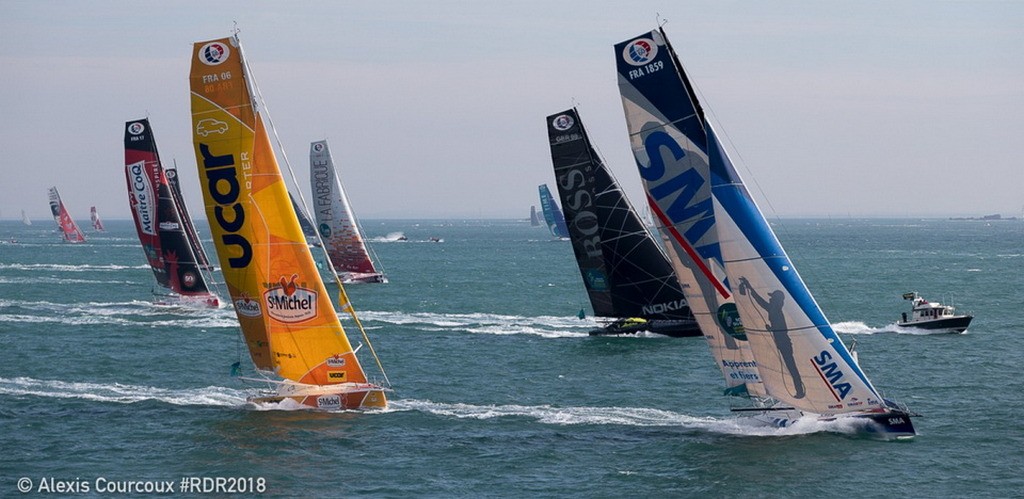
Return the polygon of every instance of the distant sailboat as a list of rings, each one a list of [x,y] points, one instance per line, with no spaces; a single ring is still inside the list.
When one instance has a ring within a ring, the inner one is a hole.
[[[569,238],[568,229],[562,212],[552,196],[546,184],[541,184],[538,188],[543,214],[547,225],[553,237],[560,238]]]
[[[306,213],[298,204],[290,192],[289,191],[289,196],[293,208],[299,221],[301,229],[306,239],[308,244],[316,246],[320,245],[318,236],[315,228]]]
[[[540,220],[537,213],[535,205],[531,205],[530,210],[530,220],[531,226],[540,226]]]
[[[58,191],[56,187],[49,188],[49,201],[51,212],[62,236],[64,241],[71,243],[81,243],[86,241],[84,234],[71,217],[61,199]]]
[[[191,220],[182,219],[182,214],[187,215],[178,204],[180,193],[176,196],[169,177],[177,184],[176,173],[169,175],[162,166],[154,136],[148,119],[127,121],[124,138],[125,158],[125,171],[129,203],[143,250],[159,285],[173,294],[165,296],[174,302],[219,307],[219,298],[210,291],[209,281],[194,250],[201,246],[193,228],[190,232]]]
[[[22,223],[27,226],[32,225],[31,221],[26,214],[24,210],[21,210],[21,215]]]
[[[907,409],[882,398],[830,325],[743,184],[708,120],[663,30],[658,29],[615,45],[620,90],[634,156],[659,228],[673,254],[676,269],[706,336],[722,341],[731,338],[737,345],[734,360],[719,360],[733,364],[754,383],[745,384],[753,406],[741,409],[770,424],[786,426],[803,417],[824,421],[843,420],[862,424],[865,431],[889,438],[904,438],[916,435]]]
[[[174,205],[186,233],[187,239],[195,257],[196,262],[200,268],[206,271],[212,271],[213,268],[209,261],[208,256],[202,244],[181,192],[179,180],[175,161],[175,166],[164,168],[165,177],[174,201]]]
[[[576,109],[571,109],[546,117],[549,141],[556,182],[576,259],[595,314],[600,317],[617,319],[591,334],[616,334],[646,331],[673,336],[701,336],[701,331],[688,308],[684,293],[669,261],[660,244],[647,229],[591,143]]]
[[[343,283],[382,283],[387,281],[384,275],[374,265],[343,186],[334,166],[327,140],[312,142],[310,148],[310,172],[311,190],[313,194],[313,212],[320,235],[329,257]]]
[[[99,216],[95,206],[90,207],[90,217],[93,229],[97,231],[105,231],[104,226]]]
[[[263,380],[278,386],[272,394],[251,399],[256,404],[290,399],[304,405],[326,409],[385,408],[387,388],[369,382],[340,322],[303,235],[282,176],[258,105],[250,88],[256,88],[236,36],[194,44],[190,74],[193,136],[199,175],[203,185],[205,205],[220,263],[254,366],[267,377]],[[339,281],[343,308],[359,323]]]

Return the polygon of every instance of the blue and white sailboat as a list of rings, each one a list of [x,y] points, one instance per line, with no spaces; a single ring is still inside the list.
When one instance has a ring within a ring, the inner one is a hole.
[[[543,184],[538,187],[543,214],[547,225],[553,237],[565,239],[569,238],[569,233],[563,213],[554,199],[547,185]]]
[[[778,426],[788,426],[801,417],[828,421],[846,419],[888,439],[915,436],[910,411],[882,397],[832,328],[754,202],[707,119],[692,87],[662,29],[655,30],[615,45],[619,86],[634,156],[651,206],[687,297],[727,381],[728,393],[747,395],[753,406],[740,409]]]

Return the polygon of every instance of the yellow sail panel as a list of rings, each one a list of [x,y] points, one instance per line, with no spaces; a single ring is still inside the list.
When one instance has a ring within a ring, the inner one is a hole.
[[[364,373],[341,326],[305,241],[294,212],[268,136],[258,112],[254,110],[244,65],[236,38],[228,38],[194,44],[191,80],[194,144],[207,214],[222,270],[254,362],[259,368],[273,370],[282,377],[307,384],[323,384],[366,381]]]

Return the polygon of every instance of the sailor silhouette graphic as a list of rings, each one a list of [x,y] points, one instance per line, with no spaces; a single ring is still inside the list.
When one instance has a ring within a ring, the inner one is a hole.
[[[785,294],[780,290],[776,290],[769,293],[769,297],[767,301],[752,288],[745,277],[739,277],[739,295],[748,295],[768,314],[766,328],[771,334],[784,365],[794,384],[794,391],[791,395],[798,399],[805,397],[804,385],[799,375],[794,356],[792,342],[788,334],[788,328],[785,317],[784,308]]]

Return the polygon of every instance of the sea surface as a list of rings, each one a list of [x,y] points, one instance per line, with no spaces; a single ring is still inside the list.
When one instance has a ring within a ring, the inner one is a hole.
[[[702,338],[588,337],[594,324],[569,242],[552,240],[545,229],[514,220],[367,220],[363,227],[391,282],[346,288],[395,388],[387,411],[334,413],[257,407],[245,403],[253,387],[231,376],[231,363],[249,364],[232,309],[202,310],[154,304],[154,280],[129,220],[108,221],[108,232],[87,231],[87,244],[61,244],[50,220],[0,222],[0,419],[0,497],[16,496],[24,477],[38,494],[41,481],[85,483],[92,493],[112,482],[171,482],[180,495],[182,479],[230,477],[259,480],[267,497],[1021,497],[1024,493],[1024,392],[1020,382],[1024,357],[1024,221],[789,219],[772,223],[799,272],[847,345],[855,342],[862,367],[878,388],[923,415],[914,421],[920,435],[906,443],[865,439],[842,427],[810,423],[786,429],[767,429],[731,412],[721,378]],[[893,327],[908,304],[900,296],[910,290],[977,316],[966,335],[938,335]]]

